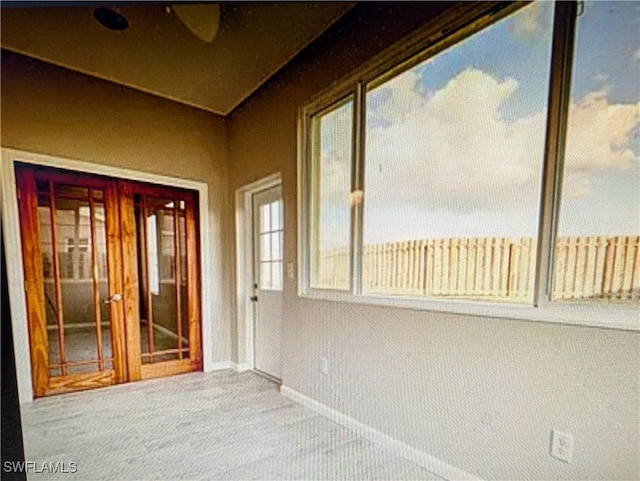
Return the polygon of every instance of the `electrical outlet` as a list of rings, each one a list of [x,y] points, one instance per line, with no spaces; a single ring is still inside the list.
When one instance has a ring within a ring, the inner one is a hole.
[[[554,429],[552,430],[551,447],[550,455],[558,459],[568,463],[571,463],[573,455],[574,439],[572,435]]]
[[[322,357],[320,361],[320,369],[322,374],[327,375],[328,375],[328,361],[326,357]]]
[[[294,266],[293,262],[289,262],[288,264],[287,262],[287,277],[290,279],[294,279],[295,272],[294,271]]]

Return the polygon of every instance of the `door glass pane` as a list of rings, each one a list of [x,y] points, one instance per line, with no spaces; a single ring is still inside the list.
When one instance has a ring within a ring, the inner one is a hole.
[[[89,204],[88,189],[65,186],[53,190],[66,197],[55,196],[54,208],[52,211],[50,196],[39,194],[39,215],[43,262],[51,376],[92,372],[112,368],[111,357],[111,342],[108,313],[101,300],[107,296],[107,274],[105,211],[102,203]]]
[[[270,204],[265,204],[260,207],[260,231],[261,233],[270,231],[271,229]]]
[[[73,186],[72,185],[56,184],[55,187],[55,193],[56,197],[72,197],[84,199],[88,198],[89,189],[85,187]]]
[[[256,244],[255,260],[257,271],[257,282],[260,290],[282,290],[283,227],[283,204],[279,187],[274,187],[255,194],[253,198],[254,210],[257,214],[257,222]]]
[[[187,281],[188,277],[187,266],[187,249],[186,222],[184,208],[185,202],[180,201],[182,211],[179,211],[180,250],[180,279],[181,301],[180,305],[182,326],[180,343],[182,348],[188,348],[189,344],[188,313],[188,298]],[[183,357],[189,357],[189,350],[183,352]]]
[[[271,234],[271,245],[272,249],[271,254],[271,259],[275,261],[282,259],[282,232],[275,232]]]
[[[157,215],[154,213],[150,213],[146,218],[146,251],[148,266],[148,287],[153,295],[160,295],[159,258],[157,224]]]
[[[271,255],[271,243],[272,239],[270,233],[260,235],[260,262],[271,260],[272,256]]]
[[[107,253],[106,220],[106,214],[104,204],[100,202],[94,202],[93,206],[94,216],[95,240],[97,274],[99,294],[98,299],[98,304],[100,311],[100,315],[103,351],[101,356],[107,360],[104,364],[104,369],[113,369],[113,354],[111,344],[111,334],[109,312],[109,305],[104,302],[109,296],[108,288]],[[102,191],[93,189],[94,198],[103,198]],[[101,192],[97,196],[96,192]]]
[[[179,359],[188,357],[188,351],[179,352],[179,349],[188,347],[187,293],[186,284],[186,225],[183,212],[184,202],[179,202],[172,199],[136,196],[140,258],[139,265],[142,282],[141,309],[141,334],[142,362],[146,364]]]
[[[38,196],[38,217],[41,243],[43,270],[46,320],[49,342],[49,352],[50,362],[57,358],[55,362],[59,362],[59,332],[56,327],[57,325],[57,301],[55,293],[55,281],[52,237],[50,200],[48,195],[43,194]],[[50,375],[55,376],[59,376],[62,372],[60,368],[50,368]],[[48,190],[48,181],[47,186],[45,190]]]
[[[160,246],[162,270],[164,274],[160,282],[160,294],[152,296],[152,302],[154,333],[154,351],[160,351],[178,348],[175,335],[177,308],[176,303],[175,248],[174,214],[170,211],[159,212],[160,222]],[[166,358],[156,358],[155,362]]]
[[[272,265],[272,290],[282,290],[283,279],[282,278],[282,262],[274,262],[270,265]]]
[[[271,289],[272,285],[271,274],[271,262],[261,262],[260,265],[259,285],[260,289]]]
[[[282,213],[282,199],[272,203],[271,206],[271,231],[279,230],[283,230]]]

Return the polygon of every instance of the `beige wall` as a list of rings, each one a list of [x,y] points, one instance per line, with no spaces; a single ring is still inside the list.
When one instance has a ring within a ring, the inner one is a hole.
[[[7,52],[2,50],[2,74],[1,142],[2,146],[145,172],[205,182],[208,186],[211,242],[218,248],[211,255],[215,282],[213,304],[202,308],[212,310],[214,322],[214,345],[207,348],[213,351],[213,361],[229,361],[231,342],[230,337],[231,273],[233,262],[231,251],[233,242],[231,202],[228,189],[229,171],[225,120],[218,116],[120,86]]]
[[[500,319],[453,315],[298,298],[294,280],[286,280],[284,293],[283,384],[455,466],[488,479],[637,479],[640,468],[638,431],[639,415],[640,337],[638,333]],[[312,46],[235,111],[228,121],[233,190],[274,172],[281,172],[286,213],[285,262],[296,262],[296,116],[298,107],[311,95],[339,79],[378,50],[430,16],[428,10],[439,6],[420,4],[396,6],[371,4],[357,7],[348,18]],[[575,435],[574,463],[568,465],[549,456],[549,440],[552,427]],[[320,375],[319,366],[321,356],[329,358],[329,376]]]

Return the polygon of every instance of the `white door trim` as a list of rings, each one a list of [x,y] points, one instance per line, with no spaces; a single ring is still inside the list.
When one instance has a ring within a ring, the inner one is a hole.
[[[108,176],[194,190],[198,192],[199,206],[201,288],[202,343],[203,369],[206,372],[216,369],[213,360],[213,321],[212,310],[203,306],[212,306],[213,286],[211,252],[221,251],[209,234],[208,188],[206,183],[202,182],[149,173],[61,157],[7,148],[2,148],[1,180],[0,185],[1,206],[0,210],[4,233],[4,241],[12,322],[17,383],[20,403],[33,402],[33,392],[26,301],[24,294],[24,273],[14,163],[20,162]]]
[[[252,194],[282,184],[281,173],[276,173],[246,185],[236,190],[235,199],[236,214],[235,218],[236,230],[236,309],[237,331],[237,370],[241,371],[254,369],[254,344],[253,311],[250,298],[252,294],[251,285],[253,281],[253,235],[252,231],[253,213]]]

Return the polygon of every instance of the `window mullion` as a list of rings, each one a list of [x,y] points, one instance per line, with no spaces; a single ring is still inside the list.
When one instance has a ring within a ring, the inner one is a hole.
[[[553,271],[556,236],[565,149],[568,109],[569,107],[577,8],[575,2],[557,2],[555,6],[549,95],[548,106],[546,139],[538,232],[537,257],[534,284],[534,306],[544,306],[550,302],[553,280]]]
[[[308,118],[308,146],[309,150],[307,153],[309,161],[307,165],[309,169],[306,178],[308,182],[307,197],[307,201],[309,208],[308,212],[309,214],[306,220],[306,226],[308,238],[308,244],[314,247],[306,251],[307,263],[305,284],[310,288],[312,281],[312,270],[319,268],[319,226],[312,220],[318,217],[319,213],[320,191],[317,178],[319,169],[320,137],[320,124],[310,116]]]
[[[360,295],[362,291],[362,274],[363,240],[364,176],[364,146],[365,124],[365,102],[366,96],[364,82],[357,82],[354,94],[354,105],[352,155],[351,202],[351,261],[350,265],[351,285],[351,291],[353,295]]]

